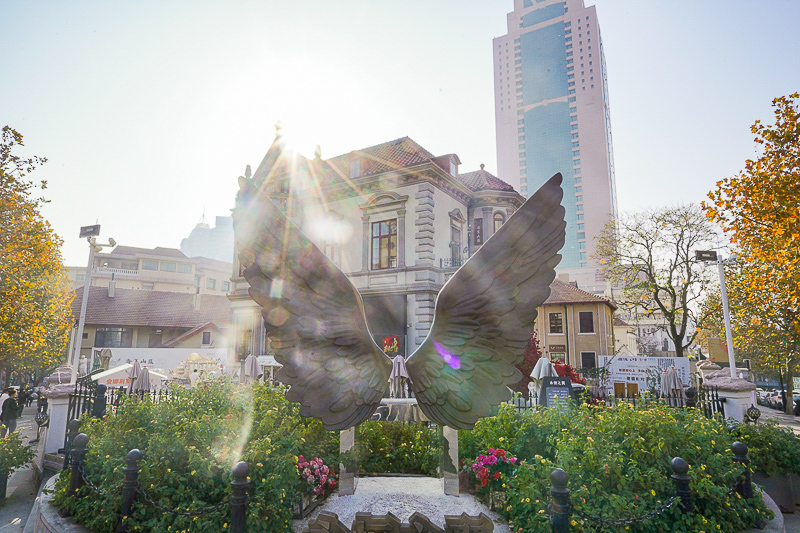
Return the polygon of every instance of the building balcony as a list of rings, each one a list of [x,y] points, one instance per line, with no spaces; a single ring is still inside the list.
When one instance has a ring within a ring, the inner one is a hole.
[[[100,275],[109,275],[113,274],[115,275],[132,276],[136,276],[139,274],[139,270],[135,269],[127,269],[104,267],[100,267],[95,270],[95,274]]]
[[[454,259],[446,259],[440,258],[440,268],[447,270],[455,270],[461,267],[466,261],[466,259],[460,259],[462,258]]]

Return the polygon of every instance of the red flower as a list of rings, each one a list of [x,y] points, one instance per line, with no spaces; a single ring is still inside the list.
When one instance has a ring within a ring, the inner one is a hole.
[[[493,479],[496,480],[500,478],[501,477],[501,473],[499,472],[495,472],[493,475]]]
[[[497,449],[494,454],[495,456],[502,457],[506,455],[506,453],[505,451],[501,449]]]

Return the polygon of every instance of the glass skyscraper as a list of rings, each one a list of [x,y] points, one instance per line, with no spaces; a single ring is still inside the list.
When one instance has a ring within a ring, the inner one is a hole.
[[[597,269],[592,259],[597,237],[605,224],[616,215],[616,197],[609,106],[604,55],[595,7],[584,7],[583,0],[514,0],[514,11],[507,15],[508,34],[493,40],[498,175],[527,197],[532,194],[555,173],[562,172],[567,225],[567,234],[558,271],[581,277]],[[593,283],[579,282],[582,287]]]

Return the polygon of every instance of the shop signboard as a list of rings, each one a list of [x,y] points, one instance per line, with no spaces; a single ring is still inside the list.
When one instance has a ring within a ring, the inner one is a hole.
[[[689,359],[685,357],[659,357],[637,356],[612,356],[604,355],[598,357],[598,362],[601,367],[607,367],[608,371],[607,394],[614,395],[614,383],[637,384],[639,392],[646,390],[648,377],[652,377],[660,374],[671,367],[675,368],[681,381],[684,386],[689,386],[691,373]]]

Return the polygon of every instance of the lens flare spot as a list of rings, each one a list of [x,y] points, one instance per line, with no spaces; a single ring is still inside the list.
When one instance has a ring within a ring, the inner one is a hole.
[[[267,317],[267,321],[272,325],[278,327],[282,326],[289,319],[289,314],[287,310],[281,306],[278,306],[271,309],[268,313]]]
[[[281,298],[282,296],[284,285],[284,280],[280,279],[273,279],[270,286],[270,298]]]
[[[448,365],[454,369],[459,369],[461,365],[459,358],[451,353],[444,347],[436,341],[433,341],[433,344],[437,351],[440,356]]]

